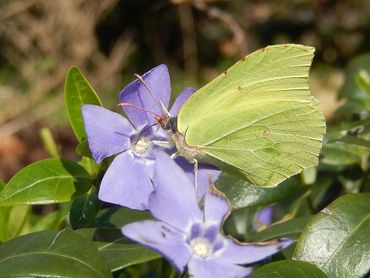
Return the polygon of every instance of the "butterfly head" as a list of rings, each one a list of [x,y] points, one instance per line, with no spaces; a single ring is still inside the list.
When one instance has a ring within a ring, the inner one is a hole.
[[[177,131],[177,117],[171,117],[167,115],[163,116],[156,115],[155,118],[155,119],[157,122],[162,128],[163,129],[172,133],[176,133]]]

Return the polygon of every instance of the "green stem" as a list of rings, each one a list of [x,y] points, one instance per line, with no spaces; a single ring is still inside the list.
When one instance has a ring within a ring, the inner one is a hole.
[[[171,267],[171,271],[169,275],[169,278],[176,278],[177,275],[176,270],[172,265]]]

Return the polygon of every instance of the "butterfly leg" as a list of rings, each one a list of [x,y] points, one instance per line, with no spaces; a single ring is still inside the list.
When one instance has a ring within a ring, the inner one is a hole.
[[[152,140],[152,144],[165,148],[172,148],[173,144],[172,144],[168,141],[162,141],[156,140]]]
[[[199,167],[198,162],[195,158],[194,160],[194,177],[195,181],[194,182],[196,194],[198,191],[198,165]]]

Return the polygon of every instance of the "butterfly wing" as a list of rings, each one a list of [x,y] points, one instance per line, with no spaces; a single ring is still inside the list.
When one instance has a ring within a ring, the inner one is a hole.
[[[185,140],[188,145],[198,147],[202,152],[197,158],[226,170],[237,173],[259,186],[274,186],[289,177],[300,172],[306,168],[318,164],[318,157],[325,128],[325,121],[319,103],[311,96],[308,85],[308,72],[312,61],[314,49],[301,45],[288,44],[270,46],[255,52],[244,58],[194,94],[185,103],[178,114],[178,129],[180,133],[185,134]]]

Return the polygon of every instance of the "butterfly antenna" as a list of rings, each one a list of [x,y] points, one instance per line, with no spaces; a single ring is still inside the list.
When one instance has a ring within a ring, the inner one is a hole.
[[[162,112],[164,112],[166,115],[170,116],[170,114],[168,110],[164,106],[154,95],[153,93],[147,85],[143,78],[139,75],[138,74],[134,74],[134,75],[144,86],[150,95]]]
[[[157,125],[159,124],[157,123],[155,123],[149,126],[146,126],[145,128],[140,131],[139,135],[136,140],[135,143],[135,144],[139,141],[142,136],[143,136],[144,132]]]
[[[147,112],[152,114],[157,117],[161,117],[161,116],[152,111],[149,110],[142,107],[137,106],[133,104],[125,102],[124,102],[117,104],[117,106],[122,107],[131,107]]]

